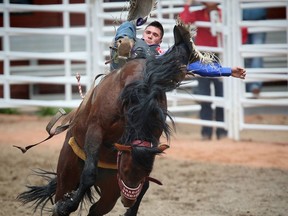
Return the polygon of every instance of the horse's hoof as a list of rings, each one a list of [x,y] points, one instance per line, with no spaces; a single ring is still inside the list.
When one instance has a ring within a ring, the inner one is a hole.
[[[65,205],[66,203],[59,201],[54,205],[54,206],[52,214],[52,216],[69,216],[70,212],[67,211],[67,205]]]
[[[59,216],[58,212],[57,211],[57,207],[56,203],[53,207],[52,214],[52,216]]]
[[[77,193],[76,191],[72,191],[71,193],[67,193],[65,194],[63,199],[58,201],[54,206],[53,211],[53,216],[69,216],[71,212],[73,212],[77,210],[78,206],[77,199],[75,199],[75,197]]]

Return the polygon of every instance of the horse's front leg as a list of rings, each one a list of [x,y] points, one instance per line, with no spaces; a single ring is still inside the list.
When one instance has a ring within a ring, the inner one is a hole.
[[[55,207],[53,216],[64,216],[68,215],[72,212],[76,211],[80,203],[88,189],[93,186],[96,181],[98,171],[97,168],[99,154],[99,148],[101,144],[102,140],[102,136],[95,127],[91,127],[87,130],[85,142],[84,149],[86,156],[86,158],[83,170],[81,174],[80,183],[78,189],[70,194],[66,195],[64,199],[57,202]],[[73,172],[73,170],[70,171]]]

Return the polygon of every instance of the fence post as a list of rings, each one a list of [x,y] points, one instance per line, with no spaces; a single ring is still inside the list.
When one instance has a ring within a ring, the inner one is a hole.
[[[92,40],[92,62],[94,74],[95,77],[95,75],[103,73],[101,66],[101,62],[105,62],[105,56],[103,55],[104,51],[103,45],[100,41],[101,37],[105,36],[104,35],[104,22],[103,18],[98,17],[98,14],[103,13],[103,0],[95,0],[93,1],[92,2],[92,30],[93,28],[91,40]]]
[[[4,75],[7,80],[9,80],[10,74],[10,58],[8,54],[10,51],[10,43],[8,30],[10,26],[10,11],[7,9],[5,9],[3,12],[3,17],[4,33],[5,31],[3,38],[3,46],[4,56],[3,60],[4,66]],[[10,101],[9,100],[11,97],[10,87],[10,83],[9,81],[5,81],[7,82],[3,83],[3,92],[4,100]],[[9,6],[9,0],[4,0],[4,8],[6,8]]]

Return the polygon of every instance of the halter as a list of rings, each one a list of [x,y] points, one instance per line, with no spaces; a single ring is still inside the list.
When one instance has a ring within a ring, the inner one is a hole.
[[[145,177],[143,181],[141,181],[139,185],[137,187],[133,188],[127,186],[121,178],[119,174],[120,166],[120,161],[122,153],[122,151],[118,151],[117,162],[118,171],[117,175],[118,183],[120,190],[124,196],[126,198],[130,200],[136,200],[139,195],[146,180],[154,179],[149,177],[150,176]],[[134,146],[141,146],[145,147],[150,148],[152,147],[152,143],[150,142],[139,140],[134,140],[131,145]],[[154,181],[154,182],[162,184],[162,183],[155,179],[156,181]]]

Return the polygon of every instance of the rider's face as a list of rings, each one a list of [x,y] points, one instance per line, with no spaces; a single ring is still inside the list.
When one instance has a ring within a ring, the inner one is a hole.
[[[153,26],[149,26],[144,30],[143,37],[144,41],[149,45],[160,44],[162,41],[161,32],[159,28]]]

